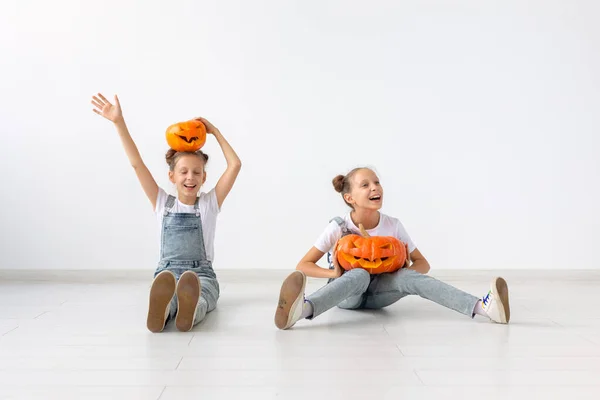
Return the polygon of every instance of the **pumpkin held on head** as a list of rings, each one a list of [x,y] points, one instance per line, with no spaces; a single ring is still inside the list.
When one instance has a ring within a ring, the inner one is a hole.
[[[407,258],[407,251],[405,245],[396,238],[391,236],[378,236],[370,237],[362,225],[360,225],[362,235],[353,234],[342,237],[338,242],[336,246],[337,259],[341,267],[345,270],[360,268],[367,270],[371,274],[377,274],[393,272],[401,268],[405,265]]]
[[[168,127],[166,131],[166,137],[169,147],[179,152],[194,152],[200,149],[206,142],[206,127],[200,120],[191,120],[174,124]]]

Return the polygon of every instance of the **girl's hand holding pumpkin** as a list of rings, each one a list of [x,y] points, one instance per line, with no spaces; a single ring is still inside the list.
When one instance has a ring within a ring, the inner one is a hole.
[[[409,268],[411,264],[410,254],[408,246],[408,244],[405,244],[406,252],[406,258],[404,267],[407,268]]]
[[[333,270],[334,272],[334,276],[331,278],[339,278],[344,272],[344,271],[341,267],[337,258],[337,253],[335,250],[332,256],[332,260],[334,268]]]
[[[220,133],[218,129],[214,125],[204,118],[200,117],[199,117],[195,119],[198,120],[202,122],[205,126],[206,127],[206,131],[208,134],[212,134],[215,135],[216,133]]]
[[[200,121],[204,126],[207,134],[212,134],[221,148],[227,164],[227,167],[225,171],[218,180],[215,189],[219,209],[233,186],[241,168],[241,162],[235,151],[217,128],[205,118],[198,117],[194,120]]]
[[[92,110],[97,114],[100,115],[114,123],[122,121],[123,117],[121,108],[120,103],[116,94],[114,97],[115,101],[114,105],[109,102],[102,94],[98,93],[98,96],[93,96],[92,103],[96,108]]]

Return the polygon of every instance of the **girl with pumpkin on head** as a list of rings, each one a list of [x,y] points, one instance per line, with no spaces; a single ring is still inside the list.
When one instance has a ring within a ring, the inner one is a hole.
[[[145,193],[151,203],[161,228],[160,235],[160,257],[150,292],[147,328],[152,332],[159,332],[163,330],[168,320],[174,318],[177,330],[188,331],[215,308],[219,295],[219,283],[212,267],[215,229],[217,216],[241,169],[241,162],[235,152],[217,128],[204,118],[198,118],[208,133],[213,135],[221,147],[228,166],[214,188],[207,192],[198,193],[206,178],[205,167],[209,157],[200,150],[193,152],[178,152],[172,149],[167,152],[166,159],[169,169],[169,179],[177,188],[177,197],[168,194],[158,186],[142,159],[125,123],[118,97],[114,97],[115,105],[111,104],[101,93],[93,97],[94,112],[113,122],[132,166]]]
[[[355,168],[345,176],[339,175],[333,179],[333,186],[352,209],[344,218],[334,218],[326,228],[313,246],[300,261],[296,268],[283,282],[275,315],[275,325],[280,329],[288,329],[301,319],[312,319],[335,306],[345,309],[380,309],[388,306],[408,295],[417,295],[464,314],[472,318],[476,315],[487,317],[493,322],[505,324],[509,322],[510,314],[507,285],[505,280],[499,277],[492,279],[491,288],[483,298],[479,298],[426,275],[430,268],[429,263],[416,247],[401,222],[397,219],[380,212],[383,201],[383,188],[376,174],[369,168]],[[328,284],[305,298],[306,275],[319,278],[330,278]],[[321,268],[316,264],[327,251],[331,256],[329,269]],[[393,267],[394,256],[398,262],[392,270],[376,271],[378,267]],[[361,236],[341,238],[361,232]],[[372,239],[364,239],[370,235]],[[348,270],[343,269],[344,264]]]

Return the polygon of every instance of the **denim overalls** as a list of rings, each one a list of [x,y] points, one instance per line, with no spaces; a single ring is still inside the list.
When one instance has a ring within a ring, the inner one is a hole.
[[[213,310],[216,306],[220,290],[216,275],[212,267],[211,261],[207,260],[200,213],[198,207],[199,197],[193,206],[197,213],[174,213],[170,211],[174,206],[176,198],[170,194],[166,201],[161,233],[161,249],[160,260],[154,276],[167,269],[175,274],[177,280],[185,271],[194,271],[201,281],[201,294],[198,304],[194,325],[202,321],[207,313]],[[171,301],[169,318],[174,318],[177,311],[177,300],[175,295]]]

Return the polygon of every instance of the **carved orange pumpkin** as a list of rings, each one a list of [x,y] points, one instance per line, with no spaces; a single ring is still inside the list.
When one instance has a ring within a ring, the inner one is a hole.
[[[181,152],[194,152],[200,149],[206,142],[206,127],[200,120],[191,120],[190,121],[182,122],[174,124],[168,127],[166,133],[167,143],[171,149]]]
[[[396,271],[404,266],[407,260],[407,253],[405,245],[395,237],[389,236],[378,236],[370,237],[361,225],[362,236],[354,234],[344,236],[338,242],[336,246],[337,259],[341,267],[346,270],[357,268],[362,268],[366,270],[371,274],[378,274]]]

